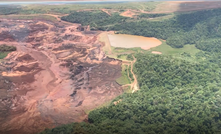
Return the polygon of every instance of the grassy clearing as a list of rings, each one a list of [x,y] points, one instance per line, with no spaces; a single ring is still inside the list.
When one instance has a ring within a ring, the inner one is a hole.
[[[4,15],[0,16],[1,19],[9,19],[24,20],[43,20],[55,22],[58,20],[54,17],[49,15],[9,15],[5,16],[7,15]]]
[[[162,52],[162,54],[168,55],[172,55],[174,58],[179,59],[186,60],[186,61],[195,63],[199,61],[196,60],[196,53],[200,52],[201,50],[198,49],[194,46],[196,45],[186,45],[182,48],[172,48],[171,46],[167,45],[165,41],[162,41],[162,45],[159,46],[155,48],[150,49],[149,54],[151,51],[155,51]]]
[[[10,52],[0,52],[0,59],[1,59],[5,58],[8,54]]]
[[[193,56],[197,53],[201,51],[194,46],[196,45],[186,45],[182,48],[173,48],[165,43],[167,42],[162,40],[160,41],[162,41],[162,45],[158,46],[154,48],[150,49],[150,51],[157,51],[162,52],[162,54],[177,55],[178,55],[184,52],[188,53]]]
[[[142,53],[147,51],[140,48],[127,48],[113,47],[111,45],[111,52],[112,52],[111,54],[107,54],[108,57],[109,55],[109,57],[125,61],[127,61],[127,55],[128,55],[132,53],[139,53],[141,52]]]
[[[124,94],[125,93],[132,93],[131,86],[125,86],[127,87],[123,87]]]
[[[127,61],[127,55],[129,54],[120,54],[116,56],[118,57],[117,58],[124,61]]]
[[[141,52],[146,51],[140,48],[141,47],[131,48],[127,48],[113,47],[111,45],[112,53],[119,54],[130,53],[128,54],[133,53]]]
[[[128,77],[127,71],[128,73],[127,69],[128,71],[128,66],[126,65],[122,65],[122,73],[121,71],[122,76],[115,81],[119,84],[122,85],[130,84],[131,83],[129,78]]]

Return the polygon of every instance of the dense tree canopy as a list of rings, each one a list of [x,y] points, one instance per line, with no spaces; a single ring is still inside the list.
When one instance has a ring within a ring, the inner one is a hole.
[[[68,21],[74,23],[79,23],[83,25],[83,26],[88,25],[89,25],[94,29],[106,30],[108,25],[112,25],[120,23],[121,24],[127,20],[128,18],[120,16],[119,14],[108,15],[108,14],[101,11],[86,11],[82,12],[75,12],[67,16],[62,17],[61,19],[65,21]]]
[[[160,17],[168,15],[169,14],[150,14],[142,13],[136,17],[139,19],[146,18],[153,18]]]
[[[199,41],[196,43],[196,47],[201,50],[213,53],[213,52],[217,53],[221,53],[221,39],[217,38],[215,39],[203,40]]]
[[[21,12],[21,7],[17,6],[10,6],[4,5],[0,5],[0,15],[4,15],[15,14],[19,13],[20,10]]]
[[[89,24],[91,25],[96,22],[99,21],[107,19],[109,17],[108,14],[105,13],[100,11],[94,12],[86,11],[84,12],[75,12],[67,16],[62,17],[61,19],[65,21],[69,21],[73,23],[81,23],[83,25],[89,25]]]

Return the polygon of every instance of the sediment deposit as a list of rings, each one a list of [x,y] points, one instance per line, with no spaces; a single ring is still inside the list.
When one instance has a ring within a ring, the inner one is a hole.
[[[5,59],[1,61],[0,68],[0,133],[19,134],[29,134],[39,132],[47,128],[51,128],[63,124],[87,120],[87,112],[114,98],[123,92],[121,86],[114,81],[121,76],[121,61],[106,57],[102,49],[102,44],[97,40],[99,32],[92,32],[87,29],[83,28],[78,24],[72,24],[55,23],[37,20],[33,21],[19,20],[1,20],[0,25],[0,44],[12,45],[17,47],[17,51],[10,53]]]

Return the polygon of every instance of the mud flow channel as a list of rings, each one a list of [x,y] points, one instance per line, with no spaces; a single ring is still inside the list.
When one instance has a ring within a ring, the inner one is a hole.
[[[114,81],[121,76],[121,61],[107,57],[102,50],[102,44],[97,40],[99,32],[93,32],[77,24],[71,24],[59,22],[55,23],[39,20],[0,20],[0,44],[12,45],[17,47],[17,51],[10,53],[5,59],[1,60],[0,65],[0,134],[32,134],[37,133],[47,128],[52,128],[64,124],[83,121],[87,120],[87,112],[115,98],[123,92],[122,87]]]

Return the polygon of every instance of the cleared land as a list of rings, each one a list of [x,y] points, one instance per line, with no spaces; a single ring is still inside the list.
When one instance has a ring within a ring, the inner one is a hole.
[[[121,16],[128,17],[132,18],[135,14],[135,13],[129,10],[126,11],[120,14]]]
[[[130,48],[139,47],[145,50],[147,50],[151,48],[156,47],[160,45],[161,45],[162,42],[159,40],[155,38],[146,37],[140,36],[129,35],[121,34],[110,34],[108,35],[110,42],[111,46],[116,47],[126,48]]]
[[[192,55],[194,55],[198,52],[201,51],[194,46],[196,45],[186,45],[182,48],[173,48],[165,43],[167,42],[162,40],[162,45],[158,46],[154,48],[151,48],[150,51],[154,51],[161,52],[163,54],[177,55],[184,52],[188,53]]]
[[[8,53],[9,52],[0,52],[0,59],[2,59],[6,57]]]
[[[162,54],[162,53],[157,51],[153,51],[150,53],[157,54]]]
[[[121,74],[122,76],[115,81],[119,84],[122,85],[130,84],[131,82],[130,78],[128,74],[128,71],[131,71],[127,69],[129,68],[129,65],[122,65],[122,70]]]

